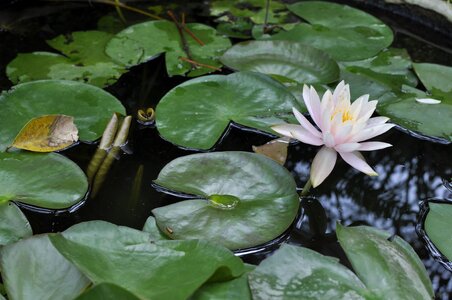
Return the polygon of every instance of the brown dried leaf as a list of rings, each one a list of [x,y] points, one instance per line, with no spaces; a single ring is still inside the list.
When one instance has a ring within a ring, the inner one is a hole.
[[[287,158],[287,151],[289,142],[289,138],[278,138],[260,146],[252,146],[253,151],[256,153],[261,154],[270,158],[282,165],[284,165],[285,162]]]
[[[74,117],[63,115],[44,115],[31,120],[24,126],[16,137],[11,147],[37,152],[49,152],[61,150],[66,148],[78,141],[78,130],[74,123]]]

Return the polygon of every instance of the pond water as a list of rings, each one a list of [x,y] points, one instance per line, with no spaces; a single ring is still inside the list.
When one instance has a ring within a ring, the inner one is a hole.
[[[438,299],[448,299],[452,292],[451,273],[430,257],[421,238],[415,233],[420,200],[431,198],[450,198],[452,193],[450,153],[451,146],[417,139],[399,130],[394,129],[377,139],[393,144],[391,148],[368,153],[367,161],[379,174],[378,178],[365,176],[340,160],[333,172],[320,187],[312,190],[311,195],[319,199],[305,202],[300,218],[284,238],[290,243],[311,248],[323,254],[339,257],[343,263],[349,264],[335,237],[335,223],[340,220],[343,224],[367,224],[397,234],[410,243],[423,261],[431,278]],[[163,167],[173,159],[195,152],[179,148],[162,139],[155,128],[134,122],[125,151],[113,165],[99,193],[94,197],[89,197],[83,205],[72,211],[54,212],[23,209],[33,228],[34,233],[62,231],[74,224],[88,220],[103,220],[140,229],[154,208],[179,201],[178,197],[157,191],[151,184]],[[80,30],[95,29],[97,20],[106,13],[115,11],[109,7],[80,5],[80,7],[23,21],[9,31],[0,31],[0,90],[6,90],[12,86],[5,75],[5,65],[19,53],[35,51],[52,51],[44,41],[59,34]],[[133,68],[116,83],[105,89],[122,101],[129,114],[135,115],[138,109],[144,107],[155,107],[161,97],[172,88],[187,79],[179,76],[169,78],[166,74],[163,56]],[[443,41],[437,39],[440,35],[428,28],[414,27],[415,21],[408,21],[377,7],[367,7],[361,4],[360,8],[372,13],[390,25],[396,33],[394,47],[406,47],[414,62],[430,62],[452,66],[452,48]],[[285,166],[293,173],[299,187],[303,186],[309,175],[309,166],[318,148],[303,144],[294,144],[289,147],[289,155]],[[272,138],[232,126],[215,150],[234,150],[251,151],[252,145],[261,145]],[[78,164],[82,169],[86,168],[97,147],[96,145],[81,144],[62,152]],[[270,246],[256,253],[244,255],[245,261],[258,264],[274,247]],[[1,9],[3,16],[14,16],[13,10],[25,9],[26,3]],[[202,10],[196,8],[190,18]],[[210,22],[204,17],[199,17],[202,22]],[[326,234],[321,232],[326,225]]]

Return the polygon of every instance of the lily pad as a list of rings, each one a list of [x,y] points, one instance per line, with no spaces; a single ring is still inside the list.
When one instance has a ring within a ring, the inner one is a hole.
[[[87,178],[81,169],[73,162],[64,156],[55,153],[43,154],[25,152],[20,153],[0,153],[0,203],[12,200],[35,206],[52,209],[60,209],[69,207],[80,201],[86,194],[88,187]]]
[[[116,285],[108,283],[101,283],[91,288],[79,296],[74,300],[97,300],[101,299],[116,300],[141,300],[138,297],[126,290]]]
[[[226,0],[215,0],[211,2],[210,13],[213,16],[218,16],[220,21],[230,19],[229,15],[236,17],[244,17],[249,18],[256,24],[264,24],[266,17],[266,1],[258,0],[238,0],[234,1]],[[269,2],[269,10],[267,22],[272,24],[277,23],[283,23],[287,19],[288,13],[286,6],[278,0],[274,0]]]
[[[447,93],[448,92],[452,92],[452,80],[451,82],[452,74],[452,67],[435,64],[423,63],[417,63],[412,65],[416,73],[419,77],[424,86],[430,91],[437,89]]]
[[[368,226],[344,227],[338,224],[337,229],[337,236],[340,243],[359,278],[363,281],[367,288],[380,299],[434,299],[434,294],[433,289],[428,275],[422,262],[409,244],[397,236],[392,236],[388,233]]]
[[[334,59],[341,61],[350,61],[368,58],[373,56],[383,49],[389,46],[393,40],[393,34],[390,28],[378,19],[362,11],[346,5],[320,1],[303,1],[288,6],[289,10],[309,22],[311,24],[298,24],[291,30],[279,33],[270,37],[275,40],[289,40],[301,42],[325,51],[331,55]]]
[[[193,300],[210,300],[214,299],[223,300],[252,300],[252,297],[249,285],[248,284],[248,276],[249,272],[253,270],[255,266],[245,264],[246,272],[239,277],[228,281],[222,282],[208,283],[204,285],[194,293],[190,299]]]
[[[431,141],[436,141],[448,143],[452,141],[452,115],[452,92],[436,98],[437,100],[441,100],[441,103],[432,105],[421,103],[415,99],[424,98],[432,98],[428,94],[410,87],[409,92],[404,94],[390,97],[378,105],[377,110],[379,114],[390,118],[392,122],[396,123],[404,128],[426,136],[436,138]]]
[[[89,280],[73,265],[62,256],[53,246],[50,242],[47,235],[37,235],[7,246],[1,249],[0,256],[0,265],[2,272],[2,277],[7,293],[9,299],[22,300],[49,299],[73,299],[85,289],[89,284]]]
[[[4,246],[15,242],[23,238],[31,236],[33,233],[30,224],[25,216],[17,206],[10,202],[2,202],[0,205],[0,246]]]
[[[253,299],[309,299],[324,300],[335,299],[339,300],[358,299],[366,299],[367,290],[362,282],[358,279],[354,273],[339,263],[338,259],[322,255],[309,249],[285,244],[271,256],[261,262],[259,266],[249,274],[249,283],[253,295]],[[367,299],[374,299],[370,297]]]
[[[27,122],[36,117],[52,114],[62,114],[74,117],[75,124],[79,131],[79,136],[80,140],[90,142],[100,138],[104,129],[114,112],[125,114],[125,109],[115,97],[99,88],[90,85],[72,81],[48,80],[41,80],[17,85],[7,92],[1,93],[0,98],[0,151],[5,151],[6,148],[11,145],[14,139]]]
[[[53,244],[66,258],[77,266],[94,284],[109,283],[114,284],[134,294],[140,299],[186,299],[203,284],[210,280],[225,281],[241,275],[244,271],[244,266],[240,259],[236,257],[227,249],[202,241],[153,241],[150,234],[130,228],[118,226],[102,221],[92,221],[75,225],[61,234],[55,234],[50,237]]]
[[[331,83],[339,79],[339,67],[335,61],[322,51],[296,42],[288,41],[249,41],[236,44],[225,52],[221,59],[223,64],[235,70],[244,71],[251,71],[288,78],[296,82],[308,84],[319,83]]]
[[[341,62],[341,78],[351,85],[352,98],[355,99],[364,94],[369,94],[372,99],[377,99],[389,91],[400,92],[402,85],[416,86],[418,82],[416,77],[411,70],[412,63],[409,55],[405,49],[390,48],[382,51],[376,56],[364,60],[347,62]]]
[[[231,46],[229,39],[216,34],[216,30],[206,25],[197,23],[190,23],[185,25],[196,37],[198,41],[185,31],[181,30],[184,37],[183,42],[178,28],[175,23],[164,20],[161,21],[151,21],[133,25],[125,29],[114,36],[108,44],[106,48],[106,53],[116,61],[130,67],[145,62],[154,58],[160,54],[165,53],[167,71],[170,76],[177,75],[199,76],[203,74],[212,72],[221,67],[219,58],[225,50]],[[187,59],[197,62],[198,65],[188,62]],[[214,68],[205,67],[202,65],[208,65]],[[203,45],[198,42],[201,41]]]
[[[217,152],[191,155],[175,159],[164,167],[154,183],[175,192],[193,195],[194,200],[187,200],[166,206],[157,208],[152,211],[156,219],[158,227],[169,237],[173,239],[206,239],[225,246],[230,249],[239,249],[255,246],[269,241],[277,237],[287,230],[297,215],[299,204],[295,183],[290,173],[282,166],[270,159],[258,154],[243,152]]]
[[[155,240],[168,240],[169,238],[160,231],[156,223],[155,217],[151,216],[146,220],[146,222],[142,230],[143,231],[149,233],[152,239]]]
[[[105,54],[104,50],[107,43],[113,35],[102,31],[82,31],[80,32],[74,32],[68,35],[61,35],[47,42],[50,46],[64,54],[63,55],[47,52],[38,52],[18,54],[16,58],[8,64],[6,71],[9,79],[16,84],[35,80],[48,79],[73,80],[92,84],[100,87],[104,87],[115,83],[126,70],[123,66],[114,62]]]
[[[428,205],[429,208],[423,226],[426,234],[436,248],[450,261],[452,261],[452,236],[448,234],[448,230],[451,226],[452,214],[452,202],[429,202]]]
[[[270,126],[287,122],[294,123],[292,107],[305,111],[290,92],[281,84],[264,75],[250,72],[240,72],[227,75],[213,75],[187,81],[168,92],[160,101],[156,109],[156,125],[161,136],[174,144],[188,148],[201,149],[211,149],[221,137],[231,122],[272,134],[276,134]]]

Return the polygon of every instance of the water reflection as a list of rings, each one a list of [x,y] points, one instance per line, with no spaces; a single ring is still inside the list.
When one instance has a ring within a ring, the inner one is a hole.
[[[427,266],[437,294],[440,299],[448,299],[452,286],[451,274],[429,256],[422,241],[416,233],[415,229],[419,207],[419,201],[430,197],[445,198],[452,198],[452,193],[444,184],[445,179],[450,178],[451,172],[451,165],[449,160],[450,146],[440,145],[416,140],[409,136],[394,130],[383,137],[384,141],[393,144],[392,148],[371,152],[366,157],[367,161],[379,173],[379,177],[369,177],[355,170],[343,162],[339,162],[332,174],[325,182],[311,193],[319,199],[327,213],[328,219],[326,231],[333,234],[336,222],[340,220],[343,224],[360,223],[370,225],[400,236],[412,245]],[[288,166],[298,181],[298,185],[302,186],[307,179],[309,172],[310,162],[315,154],[317,148],[299,144],[289,149]],[[291,242],[314,248],[329,255],[333,254],[345,260],[341,251],[331,250],[335,243],[335,239],[317,239],[315,244],[307,242],[305,238],[310,235],[310,228],[301,228],[291,237]]]

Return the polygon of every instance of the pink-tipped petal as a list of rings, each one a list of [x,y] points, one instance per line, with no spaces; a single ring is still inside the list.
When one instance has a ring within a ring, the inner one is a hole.
[[[386,123],[389,119],[388,117],[378,116],[380,117],[376,117],[370,118],[367,122],[367,126],[369,126],[369,127],[374,125],[378,125]]]
[[[350,122],[346,124],[344,124],[336,130],[335,135],[335,140],[337,144],[341,144],[345,142],[349,139],[351,133],[354,126],[354,124]]]
[[[339,97],[339,95],[342,91],[345,85],[345,82],[342,80],[336,87],[332,95],[334,97],[332,97],[334,101],[335,104],[337,104]]]
[[[390,147],[392,146],[391,144],[382,142],[363,142],[359,144],[361,146],[356,150],[363,151],[369,151],[378,150]]]
[[[323,141],[325,145],[326,146],[331,148],[335,146],[336,145],[334,137],[330,132],[327,132],[323,133]]]
[[[355,136],[353,136],[352,141],[357,142],[359,142],[370,139],[377,136],[382,134],[389,130],[396,125],[392,124],[380,124],[382,125],[378,125],[368,128],[366,128],[358,132],[357,132]]]
[[[291,134],[291,132],[295,131],[299,128],[303,128],[299,125],[293,124],[281,124],[273,126],[270,128],[282,136],[293,138]]]
[[[304,102],[311,117],[318,127],[320,123],[321,108],[320,110],[320,99],[317,93],[312,87],[310,88],[306,85],[304,85],[303,90],[303,96]]]
[[[358,119],[367,120],[371,117],[375,110],[378,102],[377,100],[372,100],[374,101],[369,101],[368,103],[364,104],[359,115],[358,114]]]
[[[344,159],[344,161],[356,169],[370,176],[376,176],[378,175],[366,162],[363,156],[357,151],[353,152],[340,152],[340,156]]]
[[[320,132],[301,114],[296,108],[293,108],[293,112],[300,125],[308,131],[315,136],[320,137],[322,136]]]
[[[323,146],[316,155],[314,159],[312,164],[311,169],[310,179],[314,188],[321,184],[332,171],[336,162],[337,157],[337,153],[334,149]]]
[[[291,136],[296,139],[304,143],[316,146],[319,146],[324,144],[322,139],[313,135],[308,131],[304,129],[301,126],[295,130],[291,132]]]
[[[361,112],[364,105],[368,102],[369,96],[368,94],[361,96],[352,103],[350,109],[350,114],[352,115],[353,119],[357,119]]]
[[[345,143],[343,144],[337,145],[334,147],[336,151],[340,153],[343,152],[352,152],[357,150],[360,149],[360,144],[358,143]]]

